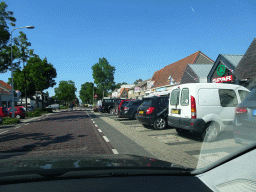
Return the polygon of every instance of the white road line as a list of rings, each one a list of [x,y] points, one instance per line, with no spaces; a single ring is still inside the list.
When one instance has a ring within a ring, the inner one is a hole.
[[[28,123],[26,124],[24,125],[26,125],[30,124]]]
[[[93,123],[95,124],[94,120]]]
[[[116,149],[112,149],[113,153],[115,154],[119,154],[117,150]]]
[[[102,130],[100,129],[97,130],[100,132],[102,132]]]
[[[104,138],[106,142],[110,142],[106,136],[103,136],[103,138]]]
[[[95,124],[96,127],[99,127],[97,126],[99,125]]]
[[[0,133],[1,134],[8,132],[9,131],[5,131],[3,132]]]

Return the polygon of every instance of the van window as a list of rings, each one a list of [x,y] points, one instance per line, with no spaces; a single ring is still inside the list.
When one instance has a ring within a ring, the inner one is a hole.
[[[178,105],[179,101],[179,97],[180,89],[174,89],[171,94],[171,102],[170,100],[171,105]]]
[[[238,102],[236,94],[234,90],[226,89],[220,89],[219,92],[220,102],[222,107],[236,107],[238,104]]]
[[[188,105],[189,105],[189,89],[187,88],[183,88],[181,94],[181,105],[185,106]]]
[[[243,90],[238,90],[238,91],[240,98],[241,102],[245,99],[250,92]]]

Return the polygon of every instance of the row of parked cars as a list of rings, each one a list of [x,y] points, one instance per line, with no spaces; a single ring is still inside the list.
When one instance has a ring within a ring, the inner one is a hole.
[[[189,84],[184,84],[173,87],[168,96],[156,96],[145,98],[142,100],[116,100],[116,105],[110,108],[109,112],[118,115],[118,117],[124,117],[138,120],[143,126],[153,125],[154,129],[161,130],[166,128],[169,126],[175,128],[178,134],[186,134],[190,132],[196,133],[203,141],[210,142],[215,140],[219,134],[226,131],[230,131],[234,132],[235,142],[242,143],[250,141],[256,141],[256,90],[252,90],[252,92],[243,86],[231,84],[215,83],[191,83]]]

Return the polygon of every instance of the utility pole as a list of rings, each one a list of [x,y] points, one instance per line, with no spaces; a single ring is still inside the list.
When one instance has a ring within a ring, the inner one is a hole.
[[[94,104],[94,84],[92,84],[93,88],[93,106]]]

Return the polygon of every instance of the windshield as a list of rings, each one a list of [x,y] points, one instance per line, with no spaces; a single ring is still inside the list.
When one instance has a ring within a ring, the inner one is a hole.
[[[255,92],[256,82],[256,24],[256,2],[247,0],[227,1],[180,1],[158,0],[149,1],[135,0],[114,0],[110,1],[72,0],[25,0],[0,0],[0,70],[1,74],[0,85],[0,106],[9,109],[8,113],[0,114],[4,118],[0,128],[0,162],[10,163],[19,160],[48,160],[45,164],[41,162],[37,169],[63,168],[70,165],[80,167],[103,165],[107,166],[116,165],[129,166],[129,159],[133,159],[132,164],[142,168],[146,161],[141,161],[139,157],[153,160],[168,168],[178,166],[197,170],[218,163],[224,158],[230,158],[250,144],[256,142],[256,96]],[[23,108],[11,110],[18,106],[24,106],[26,113],[20,112]],[[162,167],[158,163],[154,164],[150,160],[145,164]],[[59,159],[70,163],[57,163]]]

